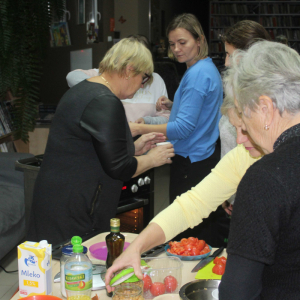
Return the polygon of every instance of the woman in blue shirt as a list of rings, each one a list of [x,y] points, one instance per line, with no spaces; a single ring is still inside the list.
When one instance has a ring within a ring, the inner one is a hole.
[[[174,146],[176,156],[172,158],[170,177],[170,203],[174,201],[176,197],[185,192],[197,184],[205,177],[209,174],[219,160],[220,156],[219,147],[216,148],[217,141],[219,136],[218,124],[220,119],[220,108],[223,98],[223,93],[221,77],[211,58],[208,57],[208,45],[201,26],[199,22],[195,16],[191,14],[183,14],[174,18],[169,25],[167,29],[167,34],[169,42],[169,57],[175,59],[181,63],[186,63],[187,69],[176,92],[168,124],[156,125],[150,125],[130,123],[130,128],[133,135],[143,134],[154,131],[164,133]],[[171,101],[164,97],[160,97],[159,102],[168,104]],[[207,238],[209,239],[210,233]]]

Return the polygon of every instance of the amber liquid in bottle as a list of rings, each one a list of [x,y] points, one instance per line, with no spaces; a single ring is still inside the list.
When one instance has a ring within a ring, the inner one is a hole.
[[[111,232],[106,237],[107,253],[106,266],[107,270],[112,265],[114,261],[123,251],[124,244],[125,240],[125,238],[120,232],[120,219],[114,218],[110,220]]]

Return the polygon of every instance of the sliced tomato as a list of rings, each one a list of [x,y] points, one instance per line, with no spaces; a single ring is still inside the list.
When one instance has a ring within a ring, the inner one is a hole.
[[[225,271],[225,265],[223,264],[217,264],[213,267],[212,272],[219,275],[223,275]]]
[[[197,247],[193,247],[192,250],[192,255],[195,256],[200,255],[200,251]]]
[[[198,241],[198,239],[193,237],[189,237],[188,239],[189,243],[194,244],[196,244]]]
[[[204,240],[199,240],[197,244],[198,246],[198,248],[201,252],[205,246],[205,244],[206,244]]]
[[[219,264],[220,262],[223,263],[225,265],[226,265],[227,259],[223,256],[219,258]]]
[[[182,241],[180,242],[182,246],[183,246],[189,243],[188,240],[189,239],[184,238],[180,240]]]

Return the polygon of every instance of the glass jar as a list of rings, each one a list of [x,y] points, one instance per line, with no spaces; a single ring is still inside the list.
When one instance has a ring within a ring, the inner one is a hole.
[[[65,283],[64,266],[66,261],[73,253],[73,247],[70,243],[70,245],[68,245],[63,248],[62,249],[62,255],[60,261],[60,280],[61,294],[65,297],[67,297],[65,287]],[[87,252],[87,247],[83,246],[83,254],[86,254]]]
[[[112,299],[115,300],[141,300],[143,299],[142,288],[136,284],[128,283],[125,283],[115,286],[115,288]]]

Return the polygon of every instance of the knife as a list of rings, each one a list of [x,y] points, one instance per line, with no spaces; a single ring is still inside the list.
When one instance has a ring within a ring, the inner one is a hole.
[[[222,248],[217,249],[213,254],[203,259],[193,268],[191,272],[197,272],[209,263],[216,257],[223,252],[224,248],[225,247],[220,247]]]

